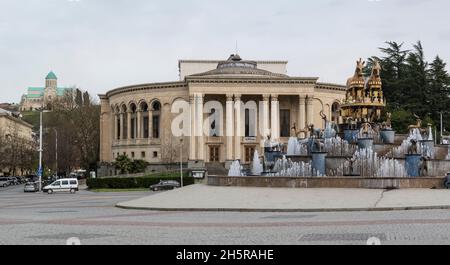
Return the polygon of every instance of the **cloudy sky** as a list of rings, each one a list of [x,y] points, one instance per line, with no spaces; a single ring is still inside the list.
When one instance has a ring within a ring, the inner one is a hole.
[[[356,58],[378,54],[378,48],[387,40],[410,43],[422,40],[427,58],[431,60],[437,53],[450,63],[450,1],[446,0],[256,0],[15,0],[0,0],[0,102],[18,102],[28,86],[42,86],[47,73],[52,69],[58,76],[60,86],[76,85],[94,94],[103,93],[118,86],[163,81],[176,81],[178,77],[178,59],[225,59],[234,52],[237,40],[239,53],[244,59],[261,60],[289,60],[288,74],[295,76],[316,76],[325,82],[343,83],[353,72]]]

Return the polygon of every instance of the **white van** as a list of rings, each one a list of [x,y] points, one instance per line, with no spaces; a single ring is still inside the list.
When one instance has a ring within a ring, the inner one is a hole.
[[[76,193],[79,189],[78,179],[60,179],[58,180],[57,180],[51,184],[43,188],[43,191],[49,193],[47,194],[51,194],[55,192],[65,192]]]

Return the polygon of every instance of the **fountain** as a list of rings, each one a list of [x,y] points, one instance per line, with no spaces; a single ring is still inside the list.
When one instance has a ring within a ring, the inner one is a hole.
[[[386,121],[382,123],[382,128],[380,132],[380,138],[383,143],[388,144],[394,144],[395,142],[395,132],[392,128],[392,123],[391,121],[392,115],[389,111],[386,115],[387,116],[387,120]]]
[[[275,141],[268,135],[264,147],[264,166],[258,153],[255,151],[250,171],[253,176],[262,176],[259,185],[273,186],[306,187],[322,187],[328,185],[332,187],[364,187],[375,188],[402,187],[425,186],[438,186],[439,177],[450,171],[450,145],[445,160],[436,160],[432,126],[430,124],[427,129],[422,128],[422,120],[416,115],[417,123],[408,127],[409,133],[399,146],[395,141],[395,132],[392,128],[391,119],[391,114],[387,113],[387,121],[380,123],[381,114],[385,104],[381,87],[382,82],[376,72],[377,64],[375,64],[374,71],[369,80],[363,78],[359,75],[349,80],[347,93],[345,101],[341,103],[341,120],[346,122],[339,127],[328,121],[323,111],[319,112],[325,124],[325,129],[314,128],[313,124],[308,124],[309,138],[303,139],[294,136],[289,138],[286,153],[282,152],[281,143]],[[229,170],[229,176],[243,177],[245,174],[239,161],[234,161]],[[258,178],[249,178],[249,183],[257,183]],[[293,128],[295,135],[299,136],[295,123]],[[431,176],[422,182],[418,177]],[[345,129],[343,135],[338,133],[340,129]],[[238,180],[239,184],[246,180]],[[278,179],[265,179],[273,177]]]
[[[361,129],[359,131],[357,143],[358,143],[358,148],[361,149],[365,149],[372,148],[373,146],[373,142],[374,132],[371,125],[366,121],[366,122],[361,125]]]
[[[277,173],[272,173],[267,176],[276,177],[307,177],[318,176],[314,170],[311,164],[312,163],[298,162],[292,162],[292,160],[286,158],[286,156],[283,156],[283,158],[278,160],[275,164],[274,171]]]
[[[411,148],[413,141],[417,143],[423,140],[423,138],[421,134],[419,129],[413,129],[408,136],[402,143],[399,147],[394,148],[391,152],[389,152],[387,156],[400,158],[398,157],[404,157],[405,154],[407,154],[409,149]],[[416,147],[418,148],[417,152],[420,153],[422,152],[422,146],[420,145]]]
[[[231,164],[228,175],[230,177],[241,177],[245,175],[242,173],[243,169],[241,165],[239,160],[236,160]]]
[[[252,165],[252,169],[251,171],[252,175],[257,176],[261,176],[264,170],[263,171],[263,166],[260,159],[258,151],[255,151]]]

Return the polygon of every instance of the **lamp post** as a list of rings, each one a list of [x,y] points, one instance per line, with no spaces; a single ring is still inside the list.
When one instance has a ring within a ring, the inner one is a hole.
[[[181,183],[181,187],[183,187],[183,159],[182,152],[183,144],[183,140],[181,137],[180,142],[180,173]]]
[[[45,111],[43,105],[40,109],[40,119],[39,146],[39,151],[38,149],[39,155],[39,167],[38,171],[39,183],[39,192],[43,191],[42,190],[42,183],[43,169],[42,165],[43,149],[43,114],[44,112],[48,112],[50,111]]]
[[[58,179],[58,132],[56,128],[53,128],[53,129],[55,133],[56,142],[55,143],[55,168],[56,176]]]
[[[39,167],[38,171],[39,183],[39,192],[43,191],[42,190],[42,173],[43,175],[42,162],[43,145],[42,140],[43,142],[43,110],[44,112],[43,106],[40,111],[40,130],[39,151]]]

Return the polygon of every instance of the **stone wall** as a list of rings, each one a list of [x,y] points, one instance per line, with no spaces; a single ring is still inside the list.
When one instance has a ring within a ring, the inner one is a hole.
[[[346,177],[340,177],[306,178],[296,178],[274,177],[237,177],[215,176],[208,176],[207,184],[213,186],[227,186],[250,187],[284,188],[357,188],[380,189],[389,189],[393,188],[398,189],[432,189],[430,188],[440,189],[444,188],[444,177],[431,178],[423,178],[368,178]]]

